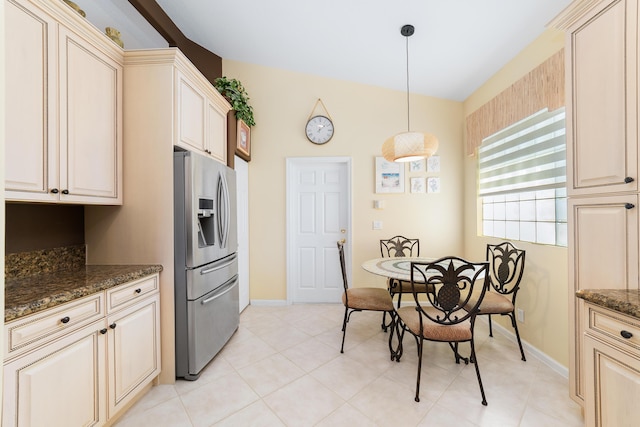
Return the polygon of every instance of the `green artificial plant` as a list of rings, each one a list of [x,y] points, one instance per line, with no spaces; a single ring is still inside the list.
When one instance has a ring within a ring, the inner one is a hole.
[[[242,120],[250,127],[254,126],[255,122],[252,108],[249,104],[249,98],[247,93],[241,82],[236,79],[230,79],[225,76],[214,79],[214,86],[231,105],[236,112],[236,118]]]

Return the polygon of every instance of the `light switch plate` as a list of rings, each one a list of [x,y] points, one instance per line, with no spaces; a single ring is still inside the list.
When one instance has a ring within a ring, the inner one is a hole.
[[[373,230],[381,230],[383,228],[383,224],[382,221],[373,221],[373,222],[372,226]]]

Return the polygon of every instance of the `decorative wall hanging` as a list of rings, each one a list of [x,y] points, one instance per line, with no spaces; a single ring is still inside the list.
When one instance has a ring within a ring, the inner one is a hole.
[[[436,173],[440,172],[440,156],[431,156],[431,157],[427,159],[427,172]]]
[[[251,138],[250,127],[242,120],[237,119],[237,133],[236,150],[236,154],[244,160],[249,162],[251,159]]]
[[[333,137],[334,131],[334,127],[332,119],[320,97],[316,102],[307,120],[305,131],[307,138],[312,143],[320,145],[327,143]],[[324,110],[325,114],[314,114],[319,103]]]
[[[381,157],[376,157],[376,193],[404,193],[404,184],[405,180],[404,175],[404,163],[398,163],[390,162]]]
[[[421,177],[412,177],[410,180],[411,185],[410,190],[411,193],[424,193],[426,192],[425,183],[425,178]]]

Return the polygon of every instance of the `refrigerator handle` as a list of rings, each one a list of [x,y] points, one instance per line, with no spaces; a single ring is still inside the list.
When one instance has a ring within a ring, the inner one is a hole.
[[[225,248],[227,245],[229,231],[230,211],[229,191],[227,183],[222,171],[219,175],[217,192],[218,200],[218,222],[219,236],[221,247]]]

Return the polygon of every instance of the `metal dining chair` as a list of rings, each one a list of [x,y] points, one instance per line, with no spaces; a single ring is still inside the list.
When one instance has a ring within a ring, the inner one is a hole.
[[[486,250],[486,260],[489,264],[489,273],[490,287],[479,307],[481,315],[488,315],[490,336],[493,336],[492,329],[491,315],[496,314],[509,317],[516,336],[520,351],[522,362],[526,360],[517,325],[515,313],[515,302],[522,278],[525,264],[525,250],[519,249],[509,242],[505,242],[498,244],[488,244]]]
[[[463,359],[467,365],[470,359],[474,364],[483,405],[487,405],[485,394],[475,353],[474,336],[474,326],[479,307],[489,285],[488,262],[470,262],[458,257],[445,257],[429,263],[411,262],[411,287],[426,282],[434,291],[426,293],[426,301],[421,301],[414,292],[415,306],[407,306],[397,309],[396,326],[401,330],[401,334],[395,358],[398,362],[403,354],[402,343],[406,331],[415,337],[418,349],[418,368],[416,386],[415,401],[419,402],[420,383],[424,340],[448,343],[454,353],[457,364]],[[457,345],[462,342],[470,342],[471,354],[469,359],[460,357]],[[472,296],[476,296],[475,301],[471,306]]]
[[[393,320],[395,314],[392,300],[388,291],[382,288],[368,287],[349,287],[346,270],[344,250],[344,243],[338,240],[337,245],[339,254],[344,290],[342,297],[342,301],[345,307],[342,329],[343,335],[340,353],[344,353],[344,345],[347,325],[352,314],[357,311],[382,311],[390,314]],[[382,327],[386,332],[386,327],[383,322]]]

